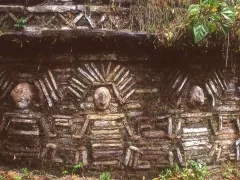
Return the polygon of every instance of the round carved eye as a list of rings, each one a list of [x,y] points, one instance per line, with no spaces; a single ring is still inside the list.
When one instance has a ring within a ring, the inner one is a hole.
[[[111,95],[109,91],[106,87],[99,87],[101,88],[97,88],[95,91],[94,96],[94,102],[96,107],[101,110],[105,110],[109,107],[111,99]]]

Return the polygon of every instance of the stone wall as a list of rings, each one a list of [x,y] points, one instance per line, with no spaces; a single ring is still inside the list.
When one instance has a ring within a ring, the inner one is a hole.
[[[202,161],[212,166],[228,160],[239,161],[239,138],[240,126],[239,117],[240,113],[239,102],[239,71],[237,67],[223,68],[222,61],[222,50],[219,46],[202,49],[197,47],[161,48],[154,43],[156,36],[152,34],[138,33],[124,30],[128,22],[126,18],[129,14],[128,1],[117,1],[117,5],[111,6],[108,1],[94,1],[90,4],[82,1],[54,1],[50,0],[36,6],[22,6],[24,2],[14,1],[15,5],[0,5],[0,77],[0,160],[5,165],[20,162],[29,162],[39,165],[43,164],[49,167],[72,167],[81,161],[87,171],[101,171],[108,168],[116,172],[120,171],[127,173],[130,178],[132,174],[140,175],[152,172],[158,173],[160,168],[170,167],[176,164],[183,166],[190,160]],[[21,28],[14,29],[15,25],[20,25],[22,16],[26,21]]]
[[[211,165],[228,160],[239,160],[239,132],[238,79],[236,74],[227,69],[193,66],[186,69],[154,68],[139,64],[123,63],[116,61],[87,61],[72,65],[57,65],[49,67],[22,65],[4,65],[1,69],[0,85],[1,89],[1,104],[2,108],[1,119],[1,158],[10,162],[14,159],[43,161],[48,164],[71,166],[81,161],[87,169],[100,169],[104,167],[109,167],[117,169],[122,169],[150,170],[180,164],[184,166],[188,160],[200,160]]]

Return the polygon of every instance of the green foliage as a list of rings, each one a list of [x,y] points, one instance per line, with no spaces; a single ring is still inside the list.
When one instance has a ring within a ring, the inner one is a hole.
[[[203,164],[194,161],[190,161],[189,160],[188,165],[186,168],[180,169],[176,164],[173,168],[164,170],[159,176],[159,177],[152,180],[165,180],[172,179],[189,180],[196,180],[194,179],[200,180],[204,180],[207,178],[208,174],[207,167]]]
[[[0,180],[3,180],[4,178],[1,174],[0,176]]]
[[[104,172],[100,174],[100,178],[98,179],[103,180],[110,180],[111,178],[111,176],[109,172]]]
[[[77,164],[73,166],[73,167],[72,171],[75,172],[81,169],[82,167],[83,169],[83,163],[81,162]]]
[[[224,170],[222,172],[222,177],[225,179],[238,179],[240,178],[240,174],[238,169],[231,164],[229,162],[228,164],[224,164],[224,168],[223,168]]]
[[[65,176],[70,174],[71,173],[73,175],[78,171],[83,168],[83,164],[84,163],[80,162],[79,163],[73,166],[72,168],[73,169],[69,171],[65,169],[64,171],[63,169],[62,175],[64,175]]]
[[[194,177],[197,177],[195,178],[199,180],[203,180],[207,177],[208,173],[207,166],[204,164],[193,161],[190,161],[188,167],[188,169],[192,169],[193,174],[194,172]]]
[[[22,176],[17,176],[13,178],[16,180],[22,180]]]
[[[189,16],[189,22],[194,34],[194,39],[196,44],[197,43],[204,39],[206,36],[218,30],[222,31],[226,36],[229,31],[230,27],[235,23],[235,16],[236,14],[233,6],[228,5],[226,2],[221,2],[217,0],[200,0],[199,4],[191,4],[188,10]]]
[[[19,19],[18,19],[14,26],[17,28],[24,28],[26,26],[26,22],[27,22],[25,18],[21,18]]]
[[[62,172],[62,176],[63,175],[65,176],[69,174],[69,171],[65,170]]]
[[[23,168],[22,170],[24,173],[24,177],[29,177],[29,173],[28,168]]]

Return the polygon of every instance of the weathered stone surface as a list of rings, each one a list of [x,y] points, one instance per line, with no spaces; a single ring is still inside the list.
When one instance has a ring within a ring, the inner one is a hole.
[[[59,4],[24,8],[34,15],[27,18],[33,19],[44,15],[49,21],[40,28],[26,27],[24,31],[10,34],[11,36],[20,34],[27,37],[31,36],[38,43],[39,38],[43,41],[48,43],[58,37],[62,38],[62,51],[66,46],[71,46],[69,52],[63,55],[54,54],[55,49],[49,49],[50,55],[43,53],[35,55],[33,60],[24,56],[14,58],[1,56],[0,75],[0,104],[2,111],[0,122],[0,160],[7,157],[11,160],[14,155],[22,161],[30,161],[35,157],[39,163],[45,163],[54,167],[58,165],[72,166],[80,162],[84,163],[84,169],[91,170],[111,168],[115,171],[120,170],[127,173],[134,169],[144,172],[157,169],[171,166],[176,163],[183,165],[189,160],[200,160],[213,164],[220,161],[239,159],[238,145],[239,133],[239,100],[232,90],[225,93],[227,81],[233,77],[238,78],[239,73],[231,74],[219,68],[210,68],[206,71],[199,65],[189,66],[184,69],[177,66],[175,70],[168,67],[157,66],[154,62],[148,63],[149,56],[139,58],[132,56],[125,56],[114,50],[120,43],[122,48],[132,37],[137,45],[142,43],[138,38],[143,35],[127,32],[121,32],[117,31],[105,33],[103,23],[112,23],[120,17],[111,16],[111,7],[91,6],[79,5],[63,6]],[[25,83],[32,87],[30,95],[11,93],[15,103],[20,102],[24,105],[17,105],[18,109],[12,104],[10,93],[15,91],[16,85]],[[0,6],[4,25],[6,17],[17,21],[17,11],[21,11],[21,7],[16,7],[15,10],[7,9],[12,12],[10,17]],[[12,39],[11,43],[23,43],[22,48],[31,47],[33,43],[19,42]],[[97,15],[88,16],[88,9],[98,11]],[[105,43],[106,39],[112,42],[120,42],[113,47]],[[33,102],[33,106],[29,103],[22,103],[22,99],[28,99]],[[90,44],[98,42],[98,46],[85,45],[88,40]],[[76,25],[83,22],[88,23],[86,27]],[[200,107],[196,111],[185,106]],[[100,46],[104,46],[108,50],[103,52]],[[86,30],[98,27],[102,30]],[[196,66],[200,71],[195,73]],[[143,48],[135,48],[140,52]],[[55,29],[56,21],[59,27]],[[147,39],[153,39],[150,34]],[[118,33],[123,34],[120,39]],[[94,21],[100,19],[101,23]],[[79,45],[72,46],[75,42]],[[69,31],[72,27],[75,31]],[[49,46],[44,46],[47,50]]]
[[[11,157],[14,153],[21,157],[31,158],[38,153],[43,161],[49,159],[49,164],[75,164],[80,161],[87,165],[98,167],[107,167],[113,165],[117,170],[120,166],[126,169],[130,168],[139,169],[145,169],[170,166],[176,163],[184,164],[186,159],[200,159],[205,162],[214,161],[220,162],[226,159],[234,159],[234,146],[232,146],[239,137],[238,117],[239,113],[237,109],[229,111],[225,108],[219,109],[220,104],[217,98],[215,102],[217,111],[211,111],[203,106],[204,111],[195,111],[183,109],[179,110],[166,102],[162,93],[163,87],[157,86],[154,82],[151,86],[143,83],[148,78],[140,74],[147,74],[152,71],[145,73],[143,68],[133,74],[127,66],[120,65],[119,62],[99,62],[95,60],[87,63],[81,63],[76,67],[55,67],[44,70],[39,75],[21,76],[21,82],[10,88],[14,103],[25,99],[34,100],[34,108],[37,112],[31,112],[31,104],[25,105],[23,110],[18,110],[6,100],[4,104],[8,104],[9,111],[4,113],[0,126],[0,132],[5,132],[7,126],[7,136],[2,139],[3,148],[2,155]],[[194,107],[201,105],[203,97],[194,94],[199,88],[185,87],[187,82],[185,75],[181,77],[173,90],[176,96],[182,96],[182,101],[188,103],[191,92]],[[0,89],[6,89],[6,84],[10,84],[14,80],[11,75],[6,81],[7,71],[0,71]],[[33,142],[35,148],[24,149],[26,140]],[[211,81],[218,91],[219,87],[214,83],[221,81],[219,86],[223,88],[222,79]],[[145,104],[149,97],[150,102],[146,108]],[[157,82],[163,82],[164,78],[158,78]],[[211,91],[215,97],[219,97],[215,91]],[[211,103],[211,98],[202,96],[207,100]],[[19,89],[26,93],[15,93]],[[152,114],[151,108],[158,110]],[[32,87],[24,91],[25,86]],[[174,77],[172,83],[177,83]],[[228,104],[221,107],[231,107]],[[8,126],[8,120],[12,121]]]
[[[22,83],[18,85],[12,90],[11,95],[14,101],[15,102],[17,107],[21,109],[25,109],[29,107],[31,105],[33,98],[34,95],[32,87],[27,83]]]
[[[199,86],[195,86],[193,87],[192,87],[189,93],[188,101],[188,105],[191,107],[197,107],[201,106],[204,102],[204,98],[205,98],[203,90]]]
[[[105,110],[109,107],[111,99],[111,95],[108,89],[104,87],[99,87],[101,88],[96,89],[94,95],[94,102],[98,110],[99,109],[101,110]]]

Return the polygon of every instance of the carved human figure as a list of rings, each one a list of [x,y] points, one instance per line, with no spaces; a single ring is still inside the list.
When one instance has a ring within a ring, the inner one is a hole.
[[[69,134],[71,127],[72,121],[72,117],[71,116],[61,115],[52,115],[52,133],[56,136],[53,138],[49,139],[46,145],[45,145],[41,154],[41,158],[44,160],[47,160],[53,163],[65,163],[65,165],[70,165],[71,167],[79,162],[79,158],[80,154],[77,148],[74,147],[72,140],[71,134]],[[48,159],[48,154],[50,153],[50,159]],[[74,152],[74,158],[71,157]],[[64,154],[65,155],[60,155],[60,154]]]
[[[1,139],[0,148],[0,153],[5,156],[9,156],[18,158],[19,157],[28,157],[35,158],[39,157],[41,146],[41,140],[40,136],[42,135],[49,136],[53,135],[48,131],[48,127],[45,121],[43,114],[34,112],[30,109],[33,101],[34,96],[34,92],[32,86],[27,83],[20,83],[12,90],[11,95],[16,107],[13,111],[4,113],[4,115],[0,125],[0,135]]]
[[[136,147],[130,145],[126,145],[124,141],[124,132],[127,132],[131,139],[137,139],[138,137],[134,135],[132,130],[128,123],[124,113],[110,113],[109,108],[112,99],[110,91],[107,87],[100,87],[95,90],[93,97],[95,108],[96,113],[87,115],[83,127],[76,132],[73,138],[80,139],[84,138],[87,132],[87,137],[90,137],[91,153],[92,164],[96,166],[100,166],[105,165],[113,167],[120,167],[124,164],[126,166],[131,166],[137,169],[139,156],[141,154],[140,150]]]

